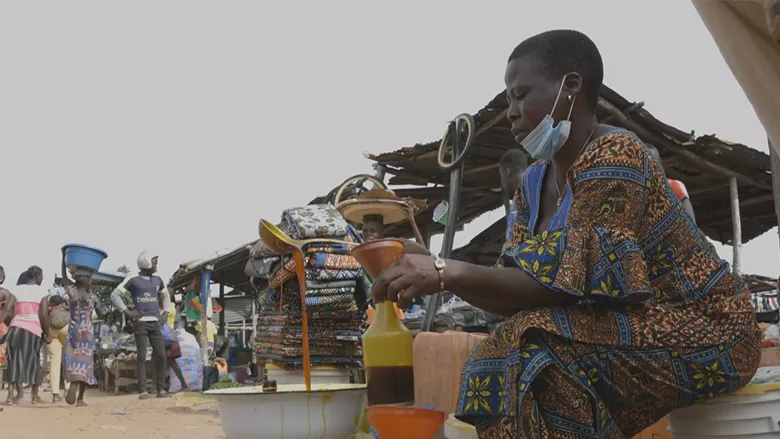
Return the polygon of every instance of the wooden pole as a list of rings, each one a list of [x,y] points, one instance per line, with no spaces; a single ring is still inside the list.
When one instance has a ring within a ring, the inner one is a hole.
[[[430,243],[432,235],[431,230],[430,228],[426,227],[423,233],[423,245],[428,249],[430,249]]]
[[[732,269],[735,274],[740,274],[741,272],[740,266],[741,258],[741,225],[739,199],[737,177],[730,177],[729,181],[733,232],[732,244],[733,248],[733,254]]]
[[[220,304],[222,307],[219,317],[219,325],[218,332],[224,336],[227,336],[227,331],[225,319],[225,310],[226,306],[225,301],[225,289],[224,284],[220,283],[219,294]]]
[[[213,266],[207,266],[203,268],[201,275],[200,288],[201,291],[199,292],[201,304],[201,347],[202,361],[204,366],[209,366],[208,340],[208,323],[209,319],[207,310],[211,307],[210,289],[211,277]]]
[[[771,169],[773,192],[775,212],[776,216],[778,219],[778,224],[780,224],[780,158],[771,141],[768,138],[769,149],[771,161]],[[778,228],[778,236],[780,239],[780,228]]]

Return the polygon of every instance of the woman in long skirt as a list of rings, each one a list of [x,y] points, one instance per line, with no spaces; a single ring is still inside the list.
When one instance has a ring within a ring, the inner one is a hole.
[[[94,372],[94,354],[96,346],[93,329],[92,320],[93,311],[97,311],[98,317],[103,314],[98,297],[91,291],[91,272],[76,272],[74,275],[75,285],[67,289],[67,295],[70,302],[71,320],[66,346],[65,363],[67,380],[70,384],[66,396],[66,402],[71,405],[86,406],[83,398],[87,386],[97,384]]]
[[[43,370],[41,366],[41,349],[44,342],[49,343],[49,326],[46,311],[48,291],[42,287],[43,273],[39,267],[33,266],[20,276],[20,281],[7,295],[4,307],[0,314],[0,321],[5,321],[12,311],[13,317],[6,335],[7,361],[6,381],[10,383],[8,398],[8,402],[15,405],[22,401],[24,383],[30,384],[32,388],[32,404],[44,404],[39,395],[39,388],[43,378]]]

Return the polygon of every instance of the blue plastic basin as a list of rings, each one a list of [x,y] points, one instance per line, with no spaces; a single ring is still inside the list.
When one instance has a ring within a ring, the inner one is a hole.
[[[68,244],[63,247],[65,257],[65,261],[67,268],[76,267],[86,268],[95,272],[99,271],[101,265],[104,259],[106,259],[108,255],[105,251],[89,246],[78,244]]]

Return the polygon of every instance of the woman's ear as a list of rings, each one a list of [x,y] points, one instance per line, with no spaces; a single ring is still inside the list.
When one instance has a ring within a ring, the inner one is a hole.
[[[583,84],[582,77],[576,72],[571,72],[564,77],[564,82],[563,93],[567,98],[570,102],[569,96],[573,97],[577,95],[582,89]]]

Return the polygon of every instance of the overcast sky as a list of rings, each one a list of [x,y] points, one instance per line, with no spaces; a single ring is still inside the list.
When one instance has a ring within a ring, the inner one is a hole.
[[[268,2],[136,1],[1,2],[0,7],[0,119],[2,221],[0,225],[0,264],[6,267],[10,283],[30,264],[42,265],[49,283],[59,266],[61,245],[72,241],[97,246],[110,253],[103,269],[134,263],[142,249],[159,252],[161,273],[166,280],[180,263],[256,239],[258,219],[278,220],[283,209],[307,203],[351,175],[372,170],[362,151],[383,152],[438,138],[453,115],[479,110],[502,89],[505,60],[515,45],[540,31],[570,27],[587,33],[598,44],[605,62],[605,82],[629,100],[642,102],[658,119],[686,131],[710,133],[766,151],[765,132],[689,1],[424,1],[381,2],[350,1]],[[744,246],[743,272],[776,276],[780,267],[777,234],[774,230]],[[500,216],[496,211],[466,227],[455,242],[460,246]],[[719,247],[723,257],[731,261],[731,248]]]

